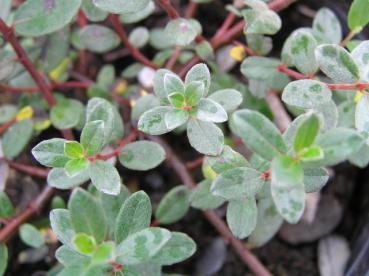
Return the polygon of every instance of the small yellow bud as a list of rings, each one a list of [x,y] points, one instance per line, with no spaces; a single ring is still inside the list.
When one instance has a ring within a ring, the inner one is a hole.
[[[31,106],[25,106],[27,107],[23,107],[17,114],[16,117],[16,121],[19,121],[32,118],[33,114],[33,110]]]
[[[354,98],[354,102],[357,103],[358,103],[363,95],[363,93],[359,91],[357,91]]]
[[[136,101],[134,100],[130,100],[130,104],[132,108],[136,105]]]
[[[47,119],[47,120],[40,121],[35,123],[34,126],[34,128],[35,130],[40,132],[47,129],[51,126],[51,121]]]
[[[68,69],[70,63],[70,59],[68,58],[64,58],[62,62],[54,69],[50,72],[49,71],[49,76],[51,80],[56,81],[60,80],[62,76]]]
[[[119,81],[116,87],[115,88],[115,93],[119,95],[123,95],[126,91],[128,86],[128,84],[126,80],[119,80]]]
[[[148,95],[148,92],[146,90],[142,89],[140,92],[140,93],[142,97]]]
[[[245,50],[243,46],[236,46],[232,48],[230,52],[230,56],[237,61],[240,62],[245,58],[246,54]]]

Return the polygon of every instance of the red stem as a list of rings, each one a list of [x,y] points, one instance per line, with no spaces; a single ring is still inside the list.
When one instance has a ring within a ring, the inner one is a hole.
[[[149,60],[137,49],[131,44],[125,31],[121,24],[117,15],[109,14],[109,18],[115,30],[122,41],[126,46],[136,60],[145,65],[154,69],[158,69],[158,66],[153,63]]]
[[[188,6],[185,13],[185,18],[188,19],[193,17],[196,12],[196,11],[198,7],[197,3],[191,1],[188,5]]]
[[[172,5],[170,1],[171,0],[158,0],[159,3],[167,13],[171,19],[175,19],[179,18],[179,15],[175,8]]]
[[[19,60],[23,65],[28,72],[39,88],[44,97],[50,106],[54,106],[56,103],[55,99],[52,94],[45,80],[36,69],[28,57],[25,51],[19,43],[17,39],[14,34],[14,30],[13,26],[9,28],[4,21],[0,17],[0,29],[6,41],[10,43],[14,49],[17,55]]]
[[[50,170],[37,167],[19,163],[9,160],[7,160],[7,162],[11,168],[12,168],[23,173],[36,177],[46,179],[49,172],[49,171]]]
[[[188,162],[185,164],[187,169],[190,170],[191,170],[195,169],[203,164],[204,158],[205,157],[200,157],[192,161]]]
[[[311,77],[300,73],[296,71],[289,69],[286,65],[282,64],[283,65],[278,66],[277,70],[282,73],[295,79],[301,80],[302,79],[310,79]]]
[[[358,90],[363,91],[361,90],[369,89],[369,83],[363,83],[345,84],[328,84],[327,82],[327,86],[332,90]]]
[[[10,121],[0,126],[0,135],[2,135],[7,130],[15,123],[16,123],[16,119],[11,119]]]

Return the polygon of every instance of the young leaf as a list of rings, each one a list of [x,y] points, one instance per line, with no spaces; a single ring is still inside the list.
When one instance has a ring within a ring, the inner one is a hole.
[[[186,111],[178,109],[173,109],[166,113],[164,118],[166,126],[169,129],[174,129],[181,126],[187,122],[189,118],[189,113]]]
[[[0,218],[5,219],[9,218],[13,215],[14,211],[14,208],[12,203],[6,193],[2,191],[0,191]]]
[[[43,0],[28,0],[21,5],[16,11],[14,20],[18,22],[15,27],[15,30],[18,34],[26,36],[39,36],[51,33],[60,29],[69,24],[77,13],[81,4],[81,0],[71,0],[66,2],[61,0],[46,2]]]
[[[48,167],[63,167],[70,160],[64,153],[64,146],[67,140],[58,138],[52,138],[54,139],[46,140],[41,142],[33,148],[31,152],[35,159],[41,164]]]
[[[351,56],[343,47],[333,44],[324,44],[319,46],[315,50],[315,56],[319,66],[322,71],[329,77],[335,81],[342,83],[354,83],[360,79],[359,68],[358,66]]]
[[[193,147],[198,151],[206,155],[212,155],[214,156],[219,155],[223,148],[224,144],[224,137],[222,131],[214,123],[193,119],[189,119],[187,126],[187,135],[190,143],[192,147]]]
[[[231,112],[237,109],[240,104],[241,106],[242,100],[243,102],[242,94],[236,90],[234,89],[223,89],[215,92],[211,94],[211,95],[207,98],[216,102],[222,106],[226,112]]]
[[[149,0],[137,0],[133,1],[117,0],[94,0],[93,3],[98,8],[111,13],[118,14],[125,14],[134,13],[139,11],[143,9],[149,4]]]
[[[189,198],[191,193],[190,189],[185,186],[177,186],[169,191],[163,198],[160,203],[155,213],[155,218],[160,221],[161,224],[170,224],[175,222],[181,219],[187,212],[190,206]]]
[[[92,258],[91,263],[94,265],[103,264],[113,260],[114,258],[114,253],[115,247],[113,242],[104,242],[103,244],[99,245],[96,249],[96,251]]]
[[[183,93],[177,92],[173,92],[168,95],[168,99],[170,103],[174,108],[181,109],[185,103],[185,98]]]
[[[271,190],[274,202],[278,211],[282,217],[292,224],[297,223],[301,217],[303,213],[305,205],[305,194],[303,181],[304,177],[304,173],[301,164],[297,162],[291,157],[282,155],[275,158],[272,163]]]
[[[355,32],[355,33],[359,32],[368,24],[369,20],[369,8],[368,4],[366,0],[354,0],[351,5],[349,10],[348,17],[348,25],[351,31]]]
[[[228,200],[237,199],[241,199],[247,197],[251,197],[255,196],[262,187],[264,181],[262,177],[262,173],[254,169],[246,167],[241,167],[239,168],[231,169],[226,171],[218,176],[213,183],[211,189],[213,195],[219,196],[224,198]]]
[[[294,140],[294,151],[297,153],[301,151],[302,149],[307,148],[314,144],[314,143],[319,131],[319,119],[316,114],[312,113],[310,113],[299,126],[296,131],[296,134]]]
[[[78,252],[84,255],[90,255],[95,251],[96,247],[96,243],[95,238],[84,233],[78,233],[73,239],[73,243]]]
[[[235,151],[230,147],[226,145],[225,145],[222,152],[219,156],[215,156],[215,157],[210,156],[205,159],[207,164],[217,173],[222,173],[228,170],[240,167],[249,167],[249,164],[245,157],[236,151]]]
[[[205,92],[203,96],[207,96],[210,87],[211,81],[210,71],[209,70],[205,63],[201,63],[194,66],[190,69],[186,75],[185,80],[185,84],[187,85],[195,81],[199,81],[203,83],[204,83],[205,88]]]
[[[228,120],[228,116],[226,112],[220,104],[210,99],[200,99],[199,103],[196,116],[199,120],[211,122],[218,123],[224,122]]]
[[[25,119],[27,120],[22,120],[12,125],[5,133],[2,138],[2,145],[4,153],[6,157],[11,159],[19,155],[27,145],[32,138],[33,130],[33,122],[29,119]]]
[[[45,242],[44,238],[41,234],[39,230],[32,225],[27,223],[25,224],[23,224],[20,228],[20,232],[19,232],[21,240],[26,244],[32,247],[36,248],[40,248]]]
[[[146,262],[156,255],[159,250],[171,239],[171,234],[168,230],[160,228],[147,228],[131,235],[121,243],[117,246],[117,262],[123,265],[133,265],[142,263]]]
[[[289,83],[283,90],[282,99],[285,103],[291,106],[302,108],[314,108],[318,106],[326,103],[331,100],[332,94],[330,90],[326,84],[319,81],[311,80],[298,80]]]
[[[102,151],[104,140],[104,129],[105,125],[103,121],[101,120],[97,120],[95,121],[91,121],[87,123],[86,124],[82,130],[80,141],[88,156],[92,156]]]
[[[169,240],[153,259],[154,262],[163,265],[171,265],[182,261],[189,258],[195,253],[196,249],[196,243],[187,235],[183,233],[177,232],[172,232]]]
[[[121,186],[121,179],[119,174],[117,170],[114,166],[107,162],[99,160],[95,161],[97,162],[92,162],[89,167],[89,173],[91,180],[92,184],[100,191],[108,194],[115,195],[119,194]]]
[[[64,168],[66,175],[71,178],[80,174],[88,168],[89,162],[86,158],[80,158],[76,159],[73,159],[67,162]]]
[[[168,98],[171,93],[179,93],[183,94],[185,89],[184,85],[182,81],[178,76],[173,73],[168,73],[164,75],[164,87],[165,91],[168,96]]]
[[[73,248],[72,240],[75,235],[76,234],[71,222],[70,211],[63,209],[55,209],[50,212],[50,223],[53,231],[57,237],[60,242],[70,248]]]
[[[124,148],[121,152],[119,159],[122,165],[130,169],[134,170],[138,170],[142,171],[147,170],[154,168],[164,161],[165,157],[165,152],[163,148],[158,144],[153,142],[147,141],[139,141],[131,143],[124,147]]]
[[[286,146],[279,131],[271,121],[259,112],[245,109],[243,110],[239,110],[233,113],[230,123],[231,130],[237,135],[241,137],[243,141],[251,150],[267,160],[272,160],[276,156],[287,151]]]
[[[66,141],[64,144],[64,155],[71,159],[76,159],[83,158],[84,156],[84,150],[83,146],[79,143],[75,141]]]
[[[185,98],[187,105],[191,106],[192,107],[197,106],[200,100],[203,96],[205,93],[205,86],[203,82],[199,81],[193,81],[188,84],[186,84],[185,89]]]
[[[0,275],[4,275],[7,266],[8,260],[8,252],[7,248],[5,244],[0,244]]]
[[[326,43],[339,44],[342,39],[342,30],[341,25],[336,15],[330,9],[326,8],[321,8],[316,14],[313,21],[313,30],[314,34],[318,34]]]
[[[151,219],[151,206],[150,199],[144,191],[140,191],[133,194],[125,201],[120,210],[117,216],[115,223],[115,242],[118,244],[134,233],[149,227]]]
[[[194,26],[189,20],[182,18],[178,18],[180,19],[176,19],[169,21],[169,22],[166,26],[165,31],[172,44],[179,46],[186,46],[192,42],[195,38],[197,36],[198,32]]]
[[[70,215],[71,223],[76,233],[84,233],[93,237],[94,237],[97,243],[101,243],[104,239],[106,235],[107,226],[106,225],[106,219],[103,212],[102,206],[98,202],[92,195],[85,191],[79,188],[78,188],[73,191],[70,199],[68,203],[68,208],[70,211]]]
[[[209,209],[213,209],[217,208],[222,205],[225,201],[222,197],[213,195],[210,189],[212,184],[212,180],[202,180],[196,187],[193,191],[190,197],[190,202],[192,207],[204,210]]]
[[[86,47],[89,50],[96,53],[104,53],[114,49],[120,44],[120,40],[116,33],[110,29],[104,26],[95,24],[91,24],[84,27],[80,30],[80,36],[82,45]]]
[[[328,172],[326,169],[322,168],[304,168],[304,178],[305,192],[308,193],[312,193],[320,191],[324,186],[327,182],[329,178]]]
[[[73,188],[78,186],[82,184],[90,179],[88,172],[88,170],[81,171],[77,174],[71,177],[70,176],[66,174],[66,172],[64,168],[55,168],[50,171],[48,175],[47,180],[48,185],[49,185],[55,188],[65,190]]]
[[[169,74],[173,74],[174,73],[166,69],[160,69],[158,70],[157,70],[154,76],[153,83],[153,88],[154,92],[159,99],[163,104],[168,103],[168,98],[167,100],[168,95],[164,87],[164,79],[165,75]]]
[[[138,123],[138,129],[148,134],[153,135],[159,135],[164,134],[172,130],[167,128],[167,126],[165,122],[165,117],[166,113],[167,113],[173,109],[170,107],[164,106],[160,106],[147,111],[142,115],[141,116]]]
[[[69,267],[74,265],[83,263],[87,262],[88,259],[89,258],[80,254],[75,251],[74,247],[69,247],[65,245],[61,245],[57,250],[56,249],[55,256],[59,263],[66,267]]]
[[[310,161],[319,160],[323,158],[324,157],[324,153],[321,147],[317,146],[309,146],[311,147],[306,147],[301,150],[300,149],[299,156],[300,160],[303,161]]]
[[[234,236],[238,238],[243,239],[249,236],[256,226],[257,218],[257,210],[256,201],[254,197],[247,197],[246,199],[240,200],[231,200],[228,205],[227,210],[226,216],[227,222],[231,231]]]

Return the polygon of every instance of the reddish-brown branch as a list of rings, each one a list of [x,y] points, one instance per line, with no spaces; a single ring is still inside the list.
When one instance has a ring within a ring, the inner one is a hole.
[[[41,75],[36,69],[28,57],[28,55],[20,44],[15,36],[13,27],[8,27],[4,21],[0,17],[0,30],[2,33],[5,40],[11,44],[18,57],[19,60],[23,65],[28,72],[39,88],[45,99],[48,102],[49,106],[54,106],[56,103],[55,99],[52,94],[45,80]]]
[[[170,58],[167,62],[165,66],[165,68],[170,69],[172,69],[174,66],[181,53],[181,47],[177,46],[173,52],[171,57]]]
[[[125,138],[120,141],[118,147],[113,150],[113,151],[107,154],[97,154],[94,156],[89,158],[90,161],[93,162],[97,160],[105,160],[105,161],[114,157],[118,157],[125,146],[129,143],[137,139],[139,132],[137,129],[132,129],[131,133]]]
[[[7,130],[15,123],[16,123],[16,119],[11,119],[10,121],[2,125],[0,125],[0,135],[2,135]]]
[[[225,20],[224,21],[222,25],[215,34],[214,37],[214,39],[219,37],[223,35],[230,27],[233,23],[236,17],[233,13],[229,13]]]
[[[198,4],[194,2],[190,1],[190,3],[189,3],[185,13],[185,18],[188,19],[193,17],[196,12],[197,8],[198,8]]]
[[[115,30],[122,41],[136,60],[145,65],[154,69],[158,69],[158,66],[153,63],[149,60],[136,48],[131,44],[127,35],[122,25],[121,24],[117,15],[109,14],[109,18]]]
[[[226,241],[230,243],[233,248],[239,256],[255,275],[266,276],[272,276],[269,272],[251,252],[244,244],[243,242],[235,238],[230,231],[222,219],[219,218],[214,211],[203,211],[204,215],[207,219],[215,228],[222,236]],[[183,162],[177,157],[170,147],[162,138],[155,136],[149,136],[149,139],[158,143],[162,145],[166,152],[167,156],[167,160],[168,164],[172,167],[180,178],[183,183],[190,188],[195,188],[196,184]]]
[[[175,19],[179,18],[179,14],[178,13],[171,3],[170,0],[158,0],[159,3],[163,8],[169,16],[171,19]]]
[[[311,77],[300,73],[294,70],[288,68],[286,65],[282,64],[283,65],[278,66],[277,70],[282,73],[295,79],[299,79],[297,80],[304,79],[310,79]]]
[[[26,174],[30,176],[46,179],[49,172],[49,170],[47,169],[42,168],[19,163],[14,161],[8,160],[6,160],[10,167],[18,171]]]
[[[203,164],[204,158],[205,157],[200,157],[192,161],[188,162],[185,164],[187,169],[190,170],[191,170],[195,169]]]
[[[32,216],[38,212],[53,194],[53,188],[49,186],[46,184],[45,188],[43,190],[40,195],[35,198],[24,211],[23,211],[15,217],[11,219],[8,223],[0,232],[0,243],[4,242],[10,238],[13,234],[15,234],[18,229],[24,222],[29,220]]]
[[[369,89],[369,83],[354,83],[352,84],[327,84],[328,87],[332,90],[357,90],[361,91],[367,89]]]
[[[278,95],[274,92],[272,91],[266,96],[266,100],[269,106],[269,107],[273,114],[274,121],[282,133],[287,129],[291,122],[291,119],[286,110]]]

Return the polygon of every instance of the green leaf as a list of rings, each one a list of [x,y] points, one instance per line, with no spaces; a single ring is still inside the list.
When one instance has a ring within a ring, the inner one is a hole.
[[[195,81],[199,81],[203,83],[204,83],[205,89],[203,96],[207,96],[210,87],[211,81],[211,77],[209,69],[204,63],[199,63],[191,68],[186,75],[185,80],[185,84],[187,85]]]
[[[272,58],[263,57],[259,57],[253,56],[255,57],[249,57],[244,60],[241,65],[241,73],[247,77],[248,78],[252,79],[265,80],[269,79],[271,75],[277,72],[277,67],[282,64],[279,60]]]
[[[215,56],[213,47],[211,45],[208,41],[205,40],[201,42],[197,44],[196,43],[195,50],[196,54],[203,60],[213,60]]]
[[[228,116],[226,112],[220,104],[210,99],[204,99],[204,98],[199,101],[199,103],[196,116],[199,120],[212,122],[217,123],[219,123],[224,122],[228,120]]]
[[[167,128],[170,129],[174,129],[181,126],[187,122],[189,118],[189,114],[187,111],[178,109],[173,109],[171,110],[165,114],[165,123]]]
[[[71,220],[70,213],[68,210],[62,209],[55,209],[50,211],[50,223],[53,231],[56,235],[58,239],[62,244],[66,245],[70,248],[73,248],[72,240],[76,233],[75,232],[72,225]]]
[[[237,109],[241,104],[243,100],[242,95],[241,93],[234,89],[224,89],[214,92],[207,98],[214,101],[221,105],[226,112],[231,112]]]
[[[329,179],[328,171],[324,168],[304,168],[304,178],[305,192],[308,193],[312,193],[320,191],[322,189]]]
[[[196,243],[187,235],[183,233],[177,232],[172,232],[169,240],[153,259],[153,262],[157,263],[161,265],[171,265],[182,261],[189,258],[195,253],[196,249]]]
[[[79,188],[78,188],[73,191],[68,204],[68,208],[70,211],[70,215],[71,223],[76,233],[84,233],[93,237],[94,237],[97,243],[101,243],[105,239],[107,227],[106,223],[106,219],[104,215],[103,209],[101,205],[92,195],[85,191]]]
[[[369,105],[368,96],[366,95],[362,95],[357,105],[355,111],[355,126],[358,131],[366,133],[369,133]]]
[[[167,98],[168,96],[164,87],[164,77],[168,74],[173,74],[172,72],[166,69],[161,69],[157,70],[154,76],[153,83],[153,88],[154,92],[159,99],[161,103],[165,104],[169,103]]]
[[[231,130],[237,135],[241,137],[243,141],[251,150],[267,160],[272,160],[276,156],[287,151],[286,146],[279,131],[269,119],[257,111],[248,110],[244,109],[245,110],[239,110],[233,113],[230,123]]]
[[[12,216],[14,212],[14,208],[12,203],[6,193],[2,191],[0,191],[0,218],[6,219],[11,217]]]
[[[88,258],[88,257],[82,255],[76,252],[73,246],[73,249],[65,245],[61,245],[57,250],[56,249],[55,256],[59,263],[60,263],[64,266],[67,267],[87,262]]]
[[[211,189],[213,195],[219,196],[229,200],[237,199],[241,199],[247,197],[253,197],[259,192],[263,185],[264,181],[262,177],[262,173],[252,168],[245,167],[241,167],[228,170],[218,176],[213,183]]]
[[[149,141],[139,141],[130,143],[124,147],[120,154],[119,159],[122,165],[130,169],[135,170],[149,170],[156,167],[165,160],[165,156],[166,154],[163,148],[159,144]]]
[[[98,160],[90,164],[89,169],[89,173],[91,180],[92,184],[100,191],[108,194],[115,195],[119,194],[121,186],[121,179],[119,174],[116,168],[111,164],[104,161]]]
[[[82,9],[89,20],[93,22],[97,22],[105,20],[108,15],[107,12],[103,11],[95,6],[93,3],[93,0],[82,0]]]
[[[332,95],[331,91],[325,83],[319,81],[311,80],[298,80],[290,83],[284,88],[282,96],[282,100],[287,104],[291,106],[302,108],[314,108],[327,102],[331,100]]]
[[[269,37],[258,34],[247,34],[246,37],[247,45],[257,54],[263,56],[269,54],[273,47],[272,39]]]
[[[185,85],[185,97],[187,105],[192,107],[197,106],[200,100],[203,96],[205,93],[205,87],[204,82],[198,81],[193,81]]]
[[[94,255],[91,261],[91,263],[95,265],[107,263],[111,261],[113,261],[114,257],[115,244],[112,242],[104,242],[104,243],[98,246]]]
[[[278,231],[282,225],[283,219],[279,214],[276,208],[272,199],[269,190],[268,196],[258,199],[257,208],[257,221],[256,226],[254,230],[248,238],[248,244],[254,247],[260,247],[267,243]],[[270,185],[267,185],[268,189],[270,190]]]
[[[313,32],[319,35],[319,37],[323,37],[323,38],[326,43],[339,44],[342,39],[342,30],[341,25],[337,17],[332,10],[325,7],[320,9],[316,14],[313,21]]]
[[[77,126],[81,118],[84,114],[84,108],[83,104],[79,101],[70,99],[63,99],[58,101],[56,106],[52,107],[50,113],[50,119],[54,127],[58,129],[65,129],[72,128]]]
[[[145,27],[138,27],[132,30],[132,31],[129,35],[129,40],[132,45],[136,48],[138,48],[138,49],[143,47],[148,43],[150,34],[149,33],[148,29]]]
[[[104,26],[95,24],[91,24],[84,27],[80,30],[80,34],[81,42],[89,51],[97,53],[104,53],[114,49],[120,44],[120,40],[116,33],[110,29]]]
[[[294,150],[297,154],[298,153],[305,148],[307,148],[314,144],[316,138],[319,132],[319,119],[316,114],[310,112],[296,130],[296,134],[294,140]]]
[[[143,132],[152,135],[159,135],[164,134],[172,130],[173,129],[168,129],[168,128],[165,122],[165,115],[173,108],[166,106],[160,106],[147,111],[142,115],[141,116],[138,123],[138,129]]]
[[[105,89],[109,89],[113,84],[115,79],[115,74],[116,74],[114,66],[110,64],[106,65],[103,65],[101,69],[100,69],[96,78],[96,81],[97,85]]]
[[[55,188],[64,190],[73,188],[78,186],[89,180],[90,178],[87,170],[82,171],[72,177],[68,176],[66,173],[64,168],[53,168],[49,173],[47,178],[47,182],[50,186]]]
[[[92,156],[102,151],[104,140],[104,129],[105,123],[101,120],[97,120],[95,121],[91,121],[86,124],[82,130],[80,141],[88,156]]]
[[[281,29],[282,23],[280,18],[277,13],[271,10],[267,9],[247,9],[242,11],[242,15],[247,23],[244,29],[245,34],[267,34],[272,35],[276,33]]]
[[[67,176],[71,178],[80,174],[89,167],[89,163],[88,159],[84,158],[80,158],[78,159],[73,159],[67,162],[64,168]]]
[[[369,161],[369,148],[368,144],[363,144],[357,151],[350,155],[349,159],[350,163],[361,168],[365,168],[368,165]]]
[[[222,152],[219,156],[213,156],[215,157],[210,156],[205,159],[207,164],[217,173],[222,173],[228,170],[240,167],[249,167],[249,164],[245,157],[236,151],[235,151],[229,146],[225,145]]]
[[[317,145],[321,147],[324,153],[324,157],[322,160],[314,161],[311,165],[318,166],[332,166],[337,164],[345,160],[352,154],[358,150],[365,143],[364,138],[355,131],[351,129],[343,128],[333,128],[335,129],[329,130],[318,137],[317,141]]]
[[[135,104],[132,108],[132,112],[131,114],[132,120],[138,120],[141,115],[145,112],[151,109],[160,105],[158,98],[154,95],[152,94],[148,94],[138,99]]]
[[[27,223],[25,224],[23,224],[20,228],[20,232],[19,232],[21,240],[26,244],[32,247],[36,248],[40,248],[45,242],[44,238],[41,234],[39,230],[32,225]]]
[[[303,181],[304,179],[304,174],[302,166],[292,158],[288,156],[282,156],[282,155],[275,158],[272,162],[271,189],[273,199],[278,211],[282,217],[292,224],[297,223],[301,217],[303,213],[305,205],[305,194]]]
[[[163,198],[160,203],[155,213],[155,218],[162,224],[170,224],[175,222],[181,219],[187,212],[190,206],[189,200],[191,192],[189,188],[185,186],[177,186],[169,191]]]
[[[115,112],[113,107],[107,100],[100,98],[93,98],[88,101],[86,112],[86,124],[91,121],[102,120],[104,123],[104,145],[109,143],[113,135],[115,126]]]
[[[18,112],[18,108],[16,106],[8,104],[7,104],[0,106],[0,124],[3,124],[8,122],[16,116]]]
[[[190,44],[195,38],[198,34],[198,32],[194,26],[189,20],[182,18],[177,18],[179,19],[174,19],[169,21],[165,28],[165,31],[172,44],[179,46],[186,46]]]
[[[71,159],[76,159],[83,158],[84,156],[84,150],[83,146],[79,143],[75,141],[66,141],[64,144],[64,155]]]
[[[220,154],[223,148],[224,144],[224,136],[222,132],[219,127],[214,124],[215,123],[198,120],[192,118],[188,121],[187,128],[187,135],[191,146],[201,153],[207,155],[211,155],[215,156]]]
[[[183,94],[185,89],[184,85],[182,81],[176,74],[172,73],[168,73],[164,75],[164,87],[165,91],[169,98],[170,98],[170,94],[175,93],[179,93]]]
[[[0,244],[0,274],[1,276],[4,275],[7,266],[8,260],[8,252],[7,248],[5,244]]]
[[[123,265],[133,265],[142,263],[146,262],[156,255],[159,251],[171,238],[171,234],[168,230],[160,228],[147,228],[131,235],[121,243],[117,246],[117,262]]]
[[[32,137],[33,131],[33,122],[27,118],[26,120],[22,120],[14,124],[7,130],[3,136],[2,141],[1,140],[4,154],[7,158],[12,159],[20,154],[25,148],[28,144]]]
[[[317,146],[312,146],[304,148],[299,152],[299,157],[301,161],[310,161],[319,160],[323,158],[324,158],[324,153],[321,147]]]
[[[202,180],[196,187],[193,191],[190,197],[190,202],[192,207],[204,210],[209,209],[213,209],[217,208],[222,205],[225,201],[222,197],[213,195],[210,189],[212,184],[212,180]]]
[[[254,197],[248,197],[241,200],[231,200],[228,205],[227,210],[226,216],[227,222],[231,231],[233,235],[237,238],[243,239],[249,236],[256,226],[257,218],[257,210],[256,201]]]
[[[71,0],[67,2],[60,0],[51,1],[37,0],[28,0],[21,5],[16,11],[14,19],[17,23],[15,26],[15,31],[19,34],[25,36],[39,36],[51,33],[60,29],[69,24],[77,13],[81,4],[81,0]]]
[[[118,244],[124,240],[131,235],[139,231],[149,227],[151,219],[151,206],[150,199],[146,193],[142,191],[140,191],[133,194],[125,201],[120,210],[117,216],[115,223],[115,242]]]
[[[143,9],[148,5],[149,1],[150,0],[137,0],[133,1],[117,0],[94,0],[93,2],[98,8],[111,13],[120,14],[134,13],[139,11]]]
[[[95,252],[96,247],[96,243],[95,238],[84,233],[78,233],[73,239],[73,243],[78,252],[85,255],[90,255]]]
[[[129,24],[136,23],[146,18],[150,15],[155,11],[155,5],[153,1],[150,1],[146,7],[135,12],[124,14],[120,15],[120,21],[123,23]]]
[[[354,83],[360,79],[359,68],[358,66],[349,53],[342,47],[338,45],[332,44],[324,44],[318,46],[315,50],[315,56],[318,64],[321,70],[329,77],[335,81],[341,83]]]
[[[355,47],[351,54],[352,57],[359,67],[360,73],[360,80],[364,82],[369,82],[369,64],[368,60],[369,52],[369,41],[364,41],[359,44],[359,45]]]
[[[296,67],[301,73],[306,74],[313,74],[318,70],[318,65],[315,59],[314,51],[318,44],[316,40],[312,34],[303,29],[298,29],[291,34],[287,39],[284,44],[282,51],[282,61],[290,66]]]
[[[355,32],[355,33],[359,32],[368,24],[369,20],[369,9],[368,2],[365,0],[354,0],[351,5],[349,10],[348,17],[348,25],[351,31]]]
[[[183,106],[185,102],[185,99],[184,94],[183,94],[179,92],[173,92],[168,95],[168,99],[171,105],[175,108],[181,109]]]

